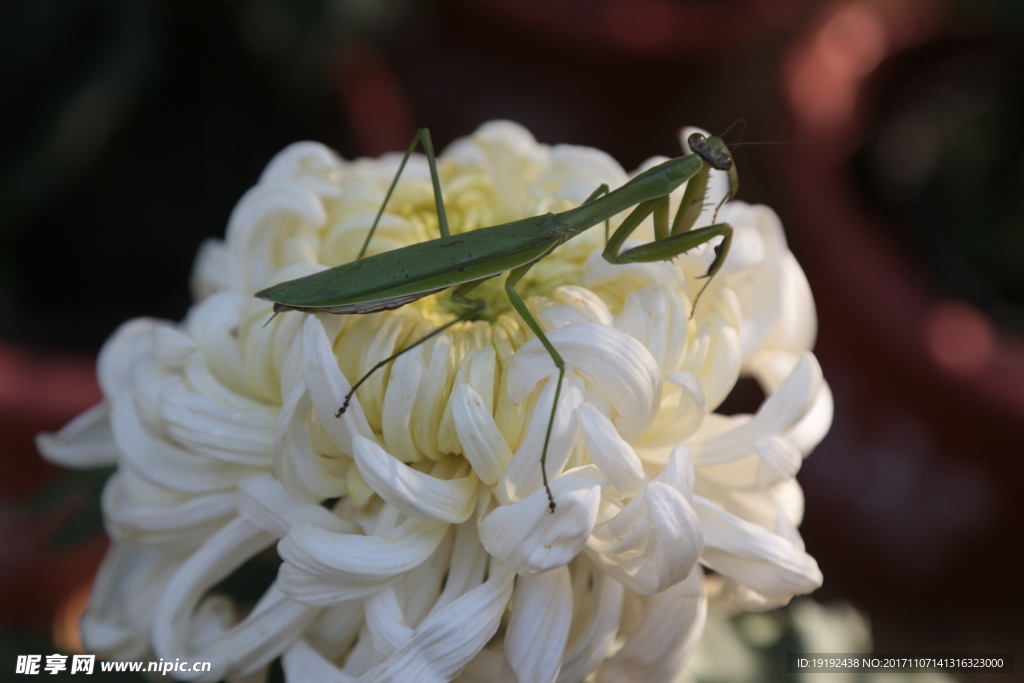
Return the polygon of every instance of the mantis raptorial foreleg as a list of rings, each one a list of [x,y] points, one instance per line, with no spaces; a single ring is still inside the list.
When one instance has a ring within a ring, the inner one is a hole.
[[[418,144],[422,144],[428,163],[432,182],[440,232],[442,237],[449,237],[449,228],[441,191],[439,178],[436,167],[436,162],[431,137],[428,129],[422,128],[417,132],[405,154],[390,185],[357,257],[357,260],[363,258],[381,217],[404,169],[407,162]]]
[[[668,223],[669,207],[668,197],[662,197],[639,204],[621,224],[606,245],[603,256],[610,263],[619,264],[668,260],[680,255],[717,237],[723,237],[722,242],[714,247],[715,257],[707,273],[699,277],[707,280],[693,299],[690,317],[692,318],[698,302],[714,276],[721,268],[730,249],[734,230],[727,222],[693,230],[686,222],[690,218],[680,221],[679,216],[691,206],[686,203],[684,193],[684,200],[679,209],[670,232]],[[620,252],[625,241],[651,213],[654,218],[655,241]],[[703,197],[704,190],[698,188],[699,195]]]

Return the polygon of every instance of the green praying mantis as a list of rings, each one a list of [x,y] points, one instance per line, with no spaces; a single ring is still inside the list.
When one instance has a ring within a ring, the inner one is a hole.
[[[455,235],[450,234],[429,130],[420,129],[405,154],[356,260],[315,274],[278,284],[256,293],[256,297],[272,302],[274,315],[291,310],[316,313],[365,314],[394,309],[453,287],[451,302],[467,310],[374,366],[350,388],[335,417],[344,414],[356,390],[377,370],[455,324],[484,311],[487,302],[468,296],[484,281],[507,272],[504,288],[511,304],[544,346],[558,370],[557,384],[540,460],[542,479],[552,514],[556,508],[546,472],[547,450],[567,366],[515,288],[527,271],[567,240],[604,222],[607,242],[602,256],[612,264],[669,260],[720,236],[705,282],[692,303],[691,318],[701,295],[726,260],[734,230],[727,222],[717,223],[718,210],[738,190],[738,175],[729,150],[721,138],[694,133],[687,138],[693,153],[668,160],[647,170],[613,191],[602,183],[579,207],[558,213],[548,213]],[[428,161],[441,238],[362,258],[405,166],[418,144],[422,144]],[[711,226],[693,228],[703,210],[711,169],[728,172],[729,190],[717,206]],[[655,241],[622,251],[625,240],[653,213]],[[681,203],[670,224],[669,194],[688,181]],[[633,209],[610,237],[608,221],[615,215]]]

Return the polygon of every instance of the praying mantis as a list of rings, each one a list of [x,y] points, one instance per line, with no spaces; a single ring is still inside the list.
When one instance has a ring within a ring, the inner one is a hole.
[[[378,369],[452,326],[485,310],[486,302],[469,296],[481,282],[508,272],[504,289],[513,307],[544,346],[558,370],[557,384],[540,460],[542,479],[552,514],[556,508],[546,472],[547,450],[567,366],[516,290],[516,285],[529,269],[569,239],[604,222],[607,242],[602,256],[612,264],[669,260],[720,236],[723,240],[714,247],[715,255],[691,308],[691,318],[699,299],[726,259],[734,231],[728,223],[717,223],[718,210],[738,190],[738,175],[730,152],[721,138],[694,133],[687,138],[693,153],[671,159],[646,170],[613,191],[603,183],[578,207],[561,212],[540,215],[454,235],[450,235],[430,133],[420,128],[404,156],[356,260],[318,273],[279,284],[257,292],[255,296],[273,303],[274,315],[291,310],[316,313],[363,314],[392,310],[452,287],[451,302],[467,310],[376,364],[352,386],[335,416],[343,416],[356,390]],[[420,143],[427,157],[441,238],[362,258],[408,159]],[[728,172],[729,190],[715,209],[712,225],[693,229],[702,212],[711,169]],[[621,251],[625,240],[653,213],[655,241]],[[669,194],[689,180],[681,202],[670,224]],[[611,216],[633,209],[610,237],[607,228]]]

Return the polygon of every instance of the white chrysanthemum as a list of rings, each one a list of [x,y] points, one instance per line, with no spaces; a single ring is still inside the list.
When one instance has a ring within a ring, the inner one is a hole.
[[[113,546],[104,563],[81,628],[87,648],[125,659],[153,656],[215,662],[205,681],[246,676],[280,656],[291,681],[579,681],[596,670],[596,681],[671,681],[700,637],[706,612],[705,567],[722,575],[733,604],[746,608],[775,607],[820,585],[821,575],[797,533],[803,507],[795,472],[831,422],[831,397],[812,354],[816,318],[807,284],[771,209],[732,202],[720,214],[737,229],[733,251],[690,319],[690,303],[713,254],[707,246],[671,262],[612,266],[601,258],[602,227],[568,242],[531,270],[518,287],[569,367],[551,435],[547,465],[558,510],[548,513],[538,460],[554,396],[554,364],[492,280],[478,290],[490,305],[484,320],[457,325],[370,377],[341,419],[334,416],[351,384],[378,361],[451,316],[444,293],[390,312],[361,316],[282,314],[265,327],[271,309],[252,292],[354,259],[399,162],[397,155],[345,163],[319,144],[299,143],[280,153],[234,210],[225,241],[204,244],[193,279],[197,301],[182,324],[140,318],[122,325],[102,350],[98,369],[106,401],[39,445],[52,460],[72,466],[118,464],[102,502]],[[613,159],[591,148],[540,145],[520,126],[498,121],[453,144],[439,159],[447,208],[454,233],[573,207],[603,182],[619,187],[628,177]],[[389,250],[438,236],[426,163],[415,157],[399,183],[371,245],[371,252]],[[243,615],[210,589],[252,556],[276,544],[283,562],[276,581],[253,610]],[[768,397],[755,415],[713,414],[743,373],[757,377]],[[723,178],[714,178],[710,200],[724,192]]]

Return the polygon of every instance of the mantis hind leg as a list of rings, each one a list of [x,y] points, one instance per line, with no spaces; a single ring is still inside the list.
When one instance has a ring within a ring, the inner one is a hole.
[[[464,321],[482,311],[487,306],[484,301],[467,298],[464,294],[467,294],[488,278],[464,283],[456,287],[451,295],[452,302],[467,308],[466,312],[450,321],[430,331],[412,343],[377,363],[360,378],[348,391],[341,406],[335,414],[335,418],[340,418],[347,410],[352,398],[359,387],[377,371],[404,354],[458,323]]]
[[[357,260],[363,258],[374,233],[401,174],[418,143],[422,145],[428,161],[440,231],[443,238],[449,236],[449,228],[441,191],[439,178],[436,167],[436,160],[431,137],[428,129],[422,128],[416,134],[405,154],[387,191],[384,199],[357,257]]]
[[[505,290],[513,306],[541,342],[551,357],[559,372],[557,383],[544,441],[540,462],[543,484],[547,494],[549,507],[552,515],[557,507],[550,488],[546,470],[546,458],[555,416],[559,401],[564,379],[565,369],[565,362],[545,334],[514,287],[515,285],[536,261],[513,269],[506,280]]]

